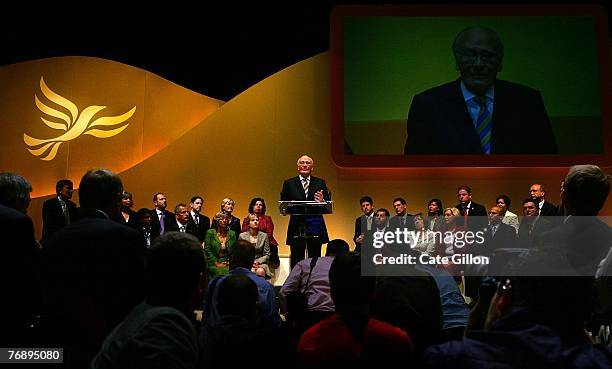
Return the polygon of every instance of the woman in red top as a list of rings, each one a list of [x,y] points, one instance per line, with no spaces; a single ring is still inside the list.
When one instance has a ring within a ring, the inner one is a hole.
[[[266,209],[264,198],[257,197],[252,199],[249,205],[248,213],[257,215],[259,220],[259,231],[267,234],[270,245],[270,257],[268,261],[268,266],[273,269],[275,269],[279,267],[280,262],[278,254],[278,243],[273,236],[274,226],[271,216],[265,215]],[[242,225],[242,232],[246,232],[248,230],[249,222],[249,216],[244,218]]]

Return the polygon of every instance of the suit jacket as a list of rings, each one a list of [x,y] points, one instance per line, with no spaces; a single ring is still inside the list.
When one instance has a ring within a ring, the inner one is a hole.
[[[535,240],[541,235],[551,230],[553,227],[552,223],[546,219],[541,217],[536,217],[533,220],[534,224],[531,221],[533,217],[524,217],[521,222],[518,232],[518,246],[521,248],[532,248]]]
[[[540,211],[540,216],[557,216],[558,214],[558,207],[547,201],[544,201],[544,202]]]
[[[470,117],[460,86],[460,78],[458,80],[438,86],[416,95],[413,99],[408,116],[407,129],[408,136],[404,150],[404,154],[482,154],[479,136]],[[539,92],[526,86],[497,79],[494,85],[494,102],[491,137],[491,154],[556,154],[558,151],[551,124]],[[536,145],[527,132],[538,132],[538,140]]]
[[[7,345],[3,347],[14,347],[32,342],[31,333],[26,328],[34,313],[39,312],[41,300],[40,277],[40,255],[41,251],[35,239],[33,224],[28,216],[14,209],[0,204],[0,232],[2,236],[0,251],[0,287],[3,292],[3,301],[0,305],[0,344]]]
[[[315,201],[314,194],[320,190],[324,191],[323,192],[324,201],[330,201],[331,199],[329,192],[326,186],[325,180],[310,175],[308,198],[306,196],[299,175],[284,181],[282,190],[280,196],[281,201]],[[328,234],[324,220],[322,215],[312,216],[291,215],[288,228],[286,241],[287,245],[292,245],[298,240],[299,230],[300,226],[306,223],[320,225],[317,229],[318,239],[321,243],[325,243],[329,242]]]
[[[57,339],[70,347],[76,347],[78,351],[94,353],[98,350],[104,339],[111,331],[144,297],[144,261],[146,249],[138,232],[131,228],[108,219],[101,212],[85,210],[81,218],[65,227],[50,238],[43,249],[42,278],[45,299],[49,313],[64,319],[52,330]]]
[[[188,233],[197,237],[196,232],[196,226],[194,222],[190,220],[186,223],[186,233]],[[169,231],[179,232],[179,226],[176,220],[176,218],[172,223],[165,228],[165,232],[171,232]]]
[[[359,236],[366,233],[367,231],[367,218],[370,218],[369,217],[365,215],[361,215],[355,219],[355,228],[353,240],[359,247],[361,243],[357,244],[356,240]],[[374,217],[372,217],[372,220],[371,227],[375,227],[374,221]]]
[[[411,230],[415,230],[413,215],[407,213],[404,217],[400,216],[395,216],[391,217],[389,221],[390,227],[394,229],[399,228],[406,228],[410,231]],[[405,224],[404,226],[404,222],[405,220]]]
[[[152,218],[151,226],[152,230],[151,235],[151,242],[155,238],[160,235],[161,231],[160,223],[158,214],[155,208],[150,211]],[[172,223],[176,223],[175,220],[175,214],[169,211],[164,209],[164,233],[168,229],[169,225],[171,228]]]
[[[259,231],[257,236],[257,240],[255,246],[255,260],[260,264],[267,264],[270,257],[270,245],[268,237],[266,233]],[[246,241],[250,242],[250,236],[248,231],[240,233],[238,239],[246,240]]]
[[[496,249],[501,248],[516,248],[516,232],[513,227],[503,223],[500,223],[494,235],[492,233],[492,229],[490,225],[486,227],[485,231],[483,236],[485,240],[482,251],[482,255],[491,255]]]
[[[202,242],[204,241],[205,235],[207,230],[210,229],[211,223],[210,224],[210,220],[208,217],[198,213],[196,215],[198,218],[198,224],[195,224],[195,220],[191,216],[191,212],[190,214],[190,218],[192,218],[195,227],[194,231],[194,235]]]
[[[485,207],[477,203],[471,201],[468,213],[468,217],[466,226],[471,230],[475,230],[476,231],[484,229],[488,223],[487,214]],[[462,208],[461,204],[458,204],[455,206],[461,214]]]
[[[53,234],[64,227],[66,224],[63,210],[58,198],[56,197],[46,200],[43,204],[43,222],[42,241],[44,242]],[[69,200],[65,201],[67,207],[70,221],[75,221],[77,217],[77,207],[75,203]]]

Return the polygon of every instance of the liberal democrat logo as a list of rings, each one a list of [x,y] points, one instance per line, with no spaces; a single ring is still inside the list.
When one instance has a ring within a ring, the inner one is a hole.
[[[24,133],[23,139],[31,154],[38,157],[42,160],[47,161],[54,159],[61,144],[72,140],[85,134],[100,138],[109,138],[122,132],[130,123],[125,123],[136,111],[135,105],[130,111],[118,116],[104,116],[91,121],[96,114],[107,107],[94,105],[85,108],[79,115],[79,110],[73,102],[49,89],[41,76],[40,87],[43,95],[51,102],[66,110],[69,114],[50,107],[39,100],[35,93],[35,103],[39,110],[46,115],[56,119],[52,121],[41,117],[42,121],[52,129],[66,131],[56,138],[46,139],[40,139],[34,138]]]

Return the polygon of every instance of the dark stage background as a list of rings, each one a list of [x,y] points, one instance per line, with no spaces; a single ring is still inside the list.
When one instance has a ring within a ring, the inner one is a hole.
[[[288,66],[329,49],[329,13],[336,4],[412,3],[404,1],[333,1],[303,2],[281,2],[252,5],[236,2],[197,5],[174,2],[165,3],[156,9],[149,4],[130,5],[105,2],[88,5],[84,2],[72,5],[37,5],[33,3],[15,4],[16,8],[10,11],[4,11],[0,21],[0,33],[2,41],[0,52],[0,65],[57,56],[75,55],[100,57],[139,67],[192,90],[211,97],[227,101],[254,84]],[[580,2],[600,4],[609,11],[610,5],[601,1]],[[471,4],[509,3],[472,1]],[[547,3],[577,3],[565,1]],[[534,3],[525,1],[515,3]]]

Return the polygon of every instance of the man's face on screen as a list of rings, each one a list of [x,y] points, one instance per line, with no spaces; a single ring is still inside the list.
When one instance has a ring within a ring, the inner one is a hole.
[[[484,30],[475,29],[467,31],[458,41],[457,44],[456,57],[457,69],[460,73],[463,81],[468,90],[477,95],[483,95],[488,88],[492,86],[496,78],[497,73],[501,70],[502,55],[500,55],[499,44],[495,37]]]

